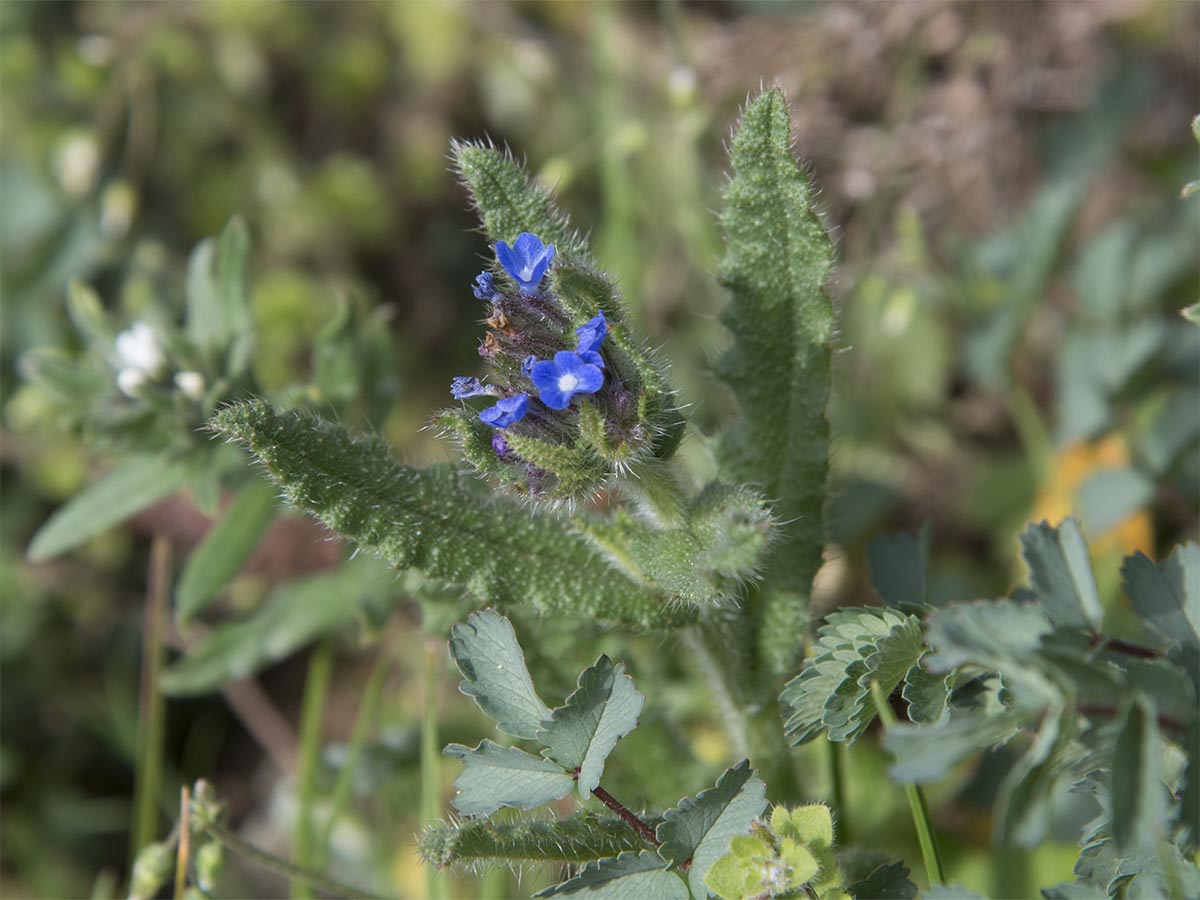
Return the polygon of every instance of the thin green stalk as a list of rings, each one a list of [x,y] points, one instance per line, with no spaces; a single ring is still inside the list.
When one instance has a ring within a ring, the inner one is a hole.
[[[211,824],[204,827],[204,833],[224,846],[231,852],[291,879],[293,884],[302,883],[311,889],[351,900],[381,900],[376,895],[300,867],[293,863],[275,856],[246,841],[219,825]]]
[[[426,638],[425,645],[423,674],[424,688],[424,710],[420,756],[421,778],[420,812],[422,827],[442,819],[442,803],[441,790],[442,780],[441,763],[442,757],[439,745],[437,710],[437,681],[438,665],[442,657],[441,643],[433,638]],[[444,874],[431,865],[426,868],[428,900],[444,900],[448,895],[448,884]]]
[[[179,843],[177,847],[176,866],[173,896],[174,900],[182,900],[185,891],[190,860],[191,837],[190,820],[190,788],[185,784],[181,789],[179,829]]]
[[[837,814],[839,842],[846,846],[852,843],[851,830],[851,822],[846,797],[844,772],[845,754],[846,749],[844,743],[826,740],[829,754],[829,767],[833,805]]]
[[[131,838],[130,869],[140,850],[154,839],[158,829],[160,792],[162,783],[165,716],[165,698],[158,686],[164,655],[163,625],[170,578],[172,550],[170,540],[165,534],[155,534],[151,547],[148,582],[143,621],[143,639],[134,801],[134,819]]]
[[[306,870],[314,868],[316,847],[313,808],[317,793],[317,775],[321,742],[321,730],[331,677],[333,656],[331,643],[327,640],[319,644],[310,661],[302,704],[298,769],[298,810],[293,842],[293,857],[299,869]],[[314,896],[308,880],[296,879],[292,881],[291,896],[297,900],[311,900]]]
[[[315,856],[316,868],[324,868],[328,859],[332,831],[348,803],[356,769],[367,738],[375,722],[383,684],[391,662],[382,649],[364,688],[359,710],[347,748],[345,759],[330,794],[327,816],[316,845]]]
[[[907,783],[905,788],[922,853],[930,886],[944,884],[942,863],[924,792],[918,785]],[[887,698],[876,681],[871,680],[871,694],[878,714],[886,730],[890,730],[895,726],[896,722]]]

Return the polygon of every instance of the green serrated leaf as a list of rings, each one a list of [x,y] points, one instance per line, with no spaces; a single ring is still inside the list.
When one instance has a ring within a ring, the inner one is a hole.
[[[567,896],[585,896],[594,900],[689,900],[688,888],[678,874],[667,870],[662,859],[651,851],[644,850],[636,853],[627,852],[611,858],[588,863],[579,874],[568,880],[539,892],[536,897]]]
[[[1123,584],[1137,614],[1148,628],[1166,642],[1183,646],[1200,647],[1200,544],[1188,542],[1175,548],[1166,561],[1158,565],[1140,553],[1125,559],[1122,568]]]
[[[496,722],[499,729],[515,737],[533,739],[552,714],[535,690],[513,627],[507,618],[491,609],[473,613],[464,624],[452,626],[449,653],[465,679],[458,685],[461,692],[475,699],[482,711]]]
[[[527,603],[545,611],[567,611],[642,627],[678,624],[688,620],[687,611],[667,607],[662,596],[616,571],[569,523],[549,513],[533,511],[515,501],[485,493],[475,481],[462,478],[450,466],[440,465],[420,469],[395,463],[385,442],[376,437],[354,439],[342,428],[303,412],[277,412],[260,400],[223,408],[212,420],[212,428],[247,444],[291,502],[398,567],[415,568],[434,579],[463,586],[481,602],[510,607]]]
[[[781,90],[771,89],[751,100],[733,137],[731,154],[734,174],[726,189],[723,219],[727,247],[719,275],[732,296],[721,317],[734,341],[718,363],[718,375],[733,390],[742,416],[722,436],[717,452],[723,480],[753,484],[773,502],[774,514],[785,526],[767,565],[757,616],[760,649],[769,668],[779,674],[790,668],[806,617],[812,580],[821,563],[824,542],[823,509],[828,461],[829,429],[826,414],[830,388],[830,347],[835,315],[825,288],[833,266],[832,243],[813,205],[812,189],[790,152],[790,125],[786,100]]]
[[[164,692],[173,695],[193,695],[216,690],[228,681],[248,677],[263,668],[286,657],[320,636],[346,627],[358,620],[365,610],[389,606],[400,598],[393,574],[383,562],[364,556],[343,564],[337,571],[309,576],[274,589],[261,607],[246,618],[222,625],[166,670],[160,680]]]
[[[256,479],[246,486],[188,559],[175,592],[177,621],[182,625],[201,612],[240,570],[256,549],[260,539],[275,516],[277,489],[267,481]]]
[[[635,728],[644,703],[644,696],[636,690],[632,679],[624,673],[624,664],[614,665],[606,655],[601,655],[597,662],[580,674],[577,688],[567,699],[564,706],[554,710],[536,737],[546,745],[545,756],[572,772],[578,771],[577,782],[580,796],[586,798],[599,783],[605,761],[619,740]]]
[[[926,570],[929,556],[930,530],[927,524],[918,534],[900,533],[882,535],[873,540],[868,547],[868,558],[872,584],[887,605],[894,607],[919,607],[927,602]]]
[[[1167,790],[1161,780],[1161,756],[1155,710],[1143,701],[1128,703],[1122,714],[1112,757],[1112,829],[1118,851],[1125,853],[1153,848],[1163,839],[1167,808]]]
[[[704,878],[710,866],[729,851],[732,838],[749,832],[751,824],[766,809],[765,785],[753,774],[748,761],[744,760],[720,776],[715,786],[693,797],[682,800],[677,807],[667,811],[657,830],[657,838],[661,842],[658,853],[675,867],[691,859],[687,880],[694,897],[705,897]]]
[[[161,456],[138,456],[130,459],[74,496],[52,514],[31,539],[27,555],[31,562],[42,562],[65,552],[123,522],[130,517],[180,489],[187,480],[189,472],[186,466]]]
[[[444,748],[445,755],[459,759],[465,767],[454,783],[456,794],[452,802],[456,810],[465,815],[489,815],[502,808],[529,809],[564,797],[572,791],[575,783],[572,775],[556,764],[513,747],[505,747],[484,739],[475,749],[454,743]]]
[[[1055,528],[1045,522],[1030,525],[1020,537],[1024,557],[1030,569],[1031,585],[1051,621],[1060,626],[1090,627],[1098,630],[1103,613],[1086,543],[1077,520],[1068,517]]]
[[[1037,847],[1044,841],[1049,827],[1054,784],[1059,772],[1055,754],[1067,742],[1066,729],[1068,722],[1060,706],[1046,711],[1026,753],[1011,770],[1001,785],[994,818],[994,828],[997,842],[1004,845],[1013,844],[1029,848]]]
[[[784,708],[786,737],[794,745],[804,743],[827,731],[830,740],[853,742],[864,732],[876,714],[870,699],[870,681],[878,681],[885,694],[890,694],[921,657],[924,650],[919,619],[890,609],[863,608],[836,612],[830,615],[818,633],[817,644],[802,673],[786,685],[780,698]]]
[[[918,894],[917,886],[908,878],[911,870],[901,862],[878,865],[867,877],[848,886],[846,892],[855,898],[875,900],[915,900]]]
[[[918,724],[933,725],[943,721],[948,714],[949,689],[952,673],[931,673],[924,669],[918,660],[905,674],[902,695],[907,704],[907,715],[911,722]]]
[[[1003,600],[958,604],[935,611],[927,619],[926,638],[932,652],[923,662],[932,672],[947,672],[969,663],[1007,673],[1028,668],[1042,638],[1053,630],[1051,622],[1040,606]]]

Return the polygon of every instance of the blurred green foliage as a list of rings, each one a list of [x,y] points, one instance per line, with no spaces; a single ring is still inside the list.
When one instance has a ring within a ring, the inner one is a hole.
[[[780,79],[796,103],[797,153],[811,160],[841,242],[829,522],[833,545],[817,583],[821,608],[870,601],[866,545],[880,530],[932,523],[929,600],[1004,594],[1016,582],[1014,536],[1026,520],[1080,512],[1092,543],[1106,616],[1122,617],[1116,568],[1123,553],[1160,551],[1197,530],[1199,331],[1176,314],[1198,295],[1196,201],[1178,197],[1193,172],[1197,17],[1190,5],[932,5],[900,14],[880,5],[463,3],[325,4],[220,0],[199,4],[0,3],[0,241],[2,446],[0,450],[0,786],[4,808],[0,893],[79,897],[124,878],[138,723],[140,633],[149,534],[170,534],[185,561],[217,509],[252,476],[232,449],[195,431],[214,404],[252,392],[379,431],[409,459],[445,458],[421,426],[445,398],[450,375],[473,371],[476,305],[467,287],[485,251],[445,158],[451,136],[508,142],[592,232],[598,258],[619,280],[702,427],[725,420],[732,401],[704,372],[723,346],[715,271],[723,130],[760,80]],[[274,642],[273,615],[322,568],[328,580],[348,576],[321,535],[281,516],[244,572],[207,596],[177,636],[198,651],[176,677],[195,687],[257,670],[262,686],[168,704],[162,822],[175,817],[177,785],[213,772],[237,822],[263,843],[282,846],[298,812],[286,760],[303,677],[299,661],[280,661],[329,628],[344,636],[316,782],[318,797],[333,795],[365,678],[355,640],[396,661],[331,836],[331,867],[396,893],[421,896],[428,887],[414,857],[422,642],[414,603],[417,583],[343,597]],[[603,649],[668,696],[630,738],[613,784],[653,785],[662,806],[718,773],[731,758],[706,695],[651,641],[534,620],[533,674],[558,693]],[[1069,872],[1075,849],[1051,842],[1035,853],[988,846],[989,788],[1013,762],[1000,754],[970,780],[931,796],[936,818],[959,825],[946,849],[950,879],[998,896],[1020,896]],[[54,507],[139,453],[166,453],[183,466],[184,493],[46,563],[26,562],[29,540]],[[188,256],[240,215],[253,249],[239,329],[255,338],[243,367],[205,334],[211,313],[189,322],[207,265]],[[851,752],[853,842],[916,858],[886,780],[882,750],[865,740]],[[115,339],[139,321],[154,326],[171,363],[151,393],[131,399],[116,387]],[[443,704],[442,739],[469,739],[479,728],[462,703]],[[237,865],[221,887],[231,896],[279,889]],[[251,733],[245,704],[264,701],[285,729]],[[173,375],[200,372],[211,396],[190,397]],[[700,441],[680,451],[696,472],[712,471]],[[805,796],[828,797],[832,786],[809,774]],[[454,619],[444,608],[424,626],[436,634]],[[801,770],[820,771],[816,749],[800,755]],[[236,629],[252,637],[225,652]]]

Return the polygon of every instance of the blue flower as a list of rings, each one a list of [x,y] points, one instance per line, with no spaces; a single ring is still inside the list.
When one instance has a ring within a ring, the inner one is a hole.
[[[529,396],[527,393],[520,393],[511,397],[500,399],[495,405],[480,412],[479,416],[481,421],[494,428],[505,428],[523,419],[527,412]]]
[[[497,258],[504,270],[517,282],[521,293],[529,296],[536,295],[540,283],[555,254],[554,245],[544,246],[541,240],[534,234],[522,232],[514,241],[511,247],[505,241],[498,241],[495,248]]]
[[[491,272],[483,271],[477,276],[473,285],[473,293],[476,298],[482,300],[493,300],[498,296],[494,286],[494,277]]]
[[[606,335],[608,326],[602,310],[584,325],[575,330],[578,337],[576,353],[587,362],[600,368],[604,368],[604,362],[598,351],[603,342]]]
[[[559,410],[566,409],[572,397],[577,393],[594,394],[602,385],[604,376],[600,368],[584,359],[577,352],[561,351],[556,353],[553,361],[542,360],[532,366],[531,378],[539,391],[539,399],[549,408]]]
[[[493,386],[483,385],[478,378],[461,376],[452,378],[451,393],[454,398],[460,400],[478,396],[495,395],[498,389]]]

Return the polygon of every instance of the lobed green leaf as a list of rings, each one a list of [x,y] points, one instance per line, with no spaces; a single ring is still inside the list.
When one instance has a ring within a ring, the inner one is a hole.
[[[593,900],[690,900],[688,888],[678,874],[668,870],[663,860],[652,851],[644,850],[639,852],[626,852],[612,858],[589,862],[580,873],[566,881],[539,892],[536,897],[569,896],[585,896]]]
[[[1024,557],[1030,569],[1031,586],[1054,625],[1099,628],[1103,613],[1086,543],[1077,520],[1068,517],[1055,528],[1045,522],[1030,525],[1020,537]]]
[[[452,743],[443,750],[444,754],[459,759],[465,767],[454,783],[456,794],[452,802],[457,811],[466,815],[489,815],[502,808],[530,809],[566,796],[573,790],[575,784],[573,776],[554,762],[532,755],[514,747],[505,747],[485,739],[475,749]]]

